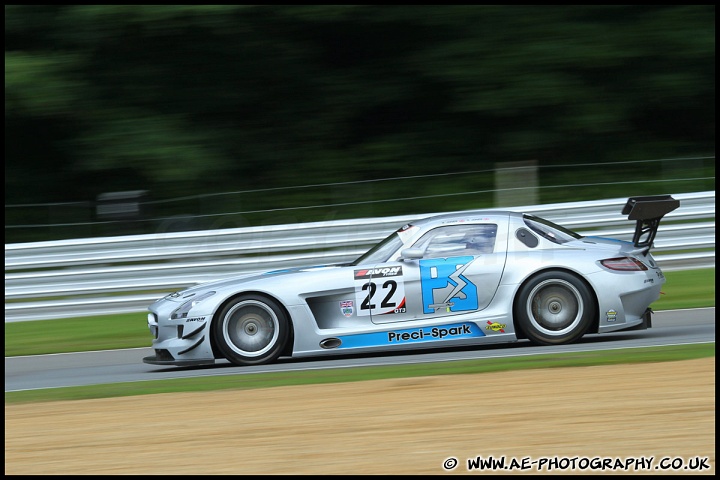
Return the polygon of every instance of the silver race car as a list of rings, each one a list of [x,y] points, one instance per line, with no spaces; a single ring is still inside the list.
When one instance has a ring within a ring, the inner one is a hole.
[[[665,277],[650,253],[662,217],[680,206],[672,196],[630,197],[621,213],[637,223],[632,242],[596,237],[585,237],[537,216],[509,211],[481,210],[435,216],[404,225],[352,263],[278,270],[202,284],[161,298],[149,307],[148,321],[155,355],[142,361],[157,365],[202,365],[225,359],[236,365],[254,365],[272,362],[282,356],[297,357],[506,342],[526,339],[534,343],[549,345],[575,342],[587,333],[601,333],[652,326],[650,304],[658,299]]]

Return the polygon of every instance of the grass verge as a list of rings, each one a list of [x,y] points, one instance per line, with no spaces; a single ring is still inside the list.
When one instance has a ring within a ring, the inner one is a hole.
[[[475,374],[525,369],[539,369],[638,363],[649,363],[695,359],[715,356],[715,343],[624,349],[601,351],[538,355],[522,357],[463,360],[409,365],[342,368],[331,368],[320,370],[251,374],[151,381],[48,389],[5,393],[5,404],[105,398],[179,392],[204,392],[222,390],[240,390],[284,386],[351,382],[395,378],[465,374]]]

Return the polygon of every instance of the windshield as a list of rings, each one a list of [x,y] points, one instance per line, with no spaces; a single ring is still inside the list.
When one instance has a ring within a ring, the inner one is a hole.
[[[393,253],[397,252],[403,245],[407,241],[419,231],[419,227],[411,224],[406,224],[394,232],[376,245],[349,265],[372,264],[384,263],[391,257]]]
[[[562,244],[574,240],[583,238],[582,236],[566,228],[560,226],[548,220],[532,215],[526,215],[523,216],[525,224],[534,232],[546,239],[557,244]]]
[[[394,232],[389,236],[387,237],[357,259],[350,265],[373,264],[382,263],[388,260],[388,258],[402,246],[403,242],[398,233],[399,232]]]

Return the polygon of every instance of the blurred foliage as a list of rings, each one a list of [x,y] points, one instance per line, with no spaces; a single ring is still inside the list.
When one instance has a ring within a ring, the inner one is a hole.
[[[409,213],[410,205],[392,199],[426,196],[412,204],[412,212],[492,206],[492,194],[433,197],[454,192],[479,192],[493,189],[492,169],[507,162],[533,160],[541,167],[541,186],[584,184],[591,178],[618,187],[543,189],[540,200],[550,202],[623,196],[636,177],[625,170],[625,161],[714,155],[715,43],[715,5],[425,6],[57,5],[5,5],[5,191],[6,225],[78,223],[67,228],[20,233],[6,228],[6,241],[111,234],[114,227],[97,227],[91,205],[102,192],[142,190],[151,191],[153,215],[167,220],[136,226],[139,231],[197,227],[201,228]],[[714,189],[714,160],[699,164],[696,177],[712,177],[704,183],[655,185],[632,195]],[[8,209],[8,205],[66,203],[73,206],[36,211]],[[426,176],[411,182],[364,183],[374,179]],[[655,165],[639,171],[651,179],[668,180]],[[604,164],[591,170],[542,167],[584,164]],[[471,175],[441,176],[447,172],[478,172]],[[258,213],[226,216],[229,211]],[[241,191],[243,195],[213,195]]]

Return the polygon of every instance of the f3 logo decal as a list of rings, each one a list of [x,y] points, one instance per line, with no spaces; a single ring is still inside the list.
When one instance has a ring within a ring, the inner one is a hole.
[[[474,256],[464,256],[460,257],[428,259],[419,261],[423,308],[423,313],[434,313],[439,310],[443,309],[447,312],[455,312],[477,310],[478,306],[478,297],[476,285],[469,281],[463,274],[473,260]]]

